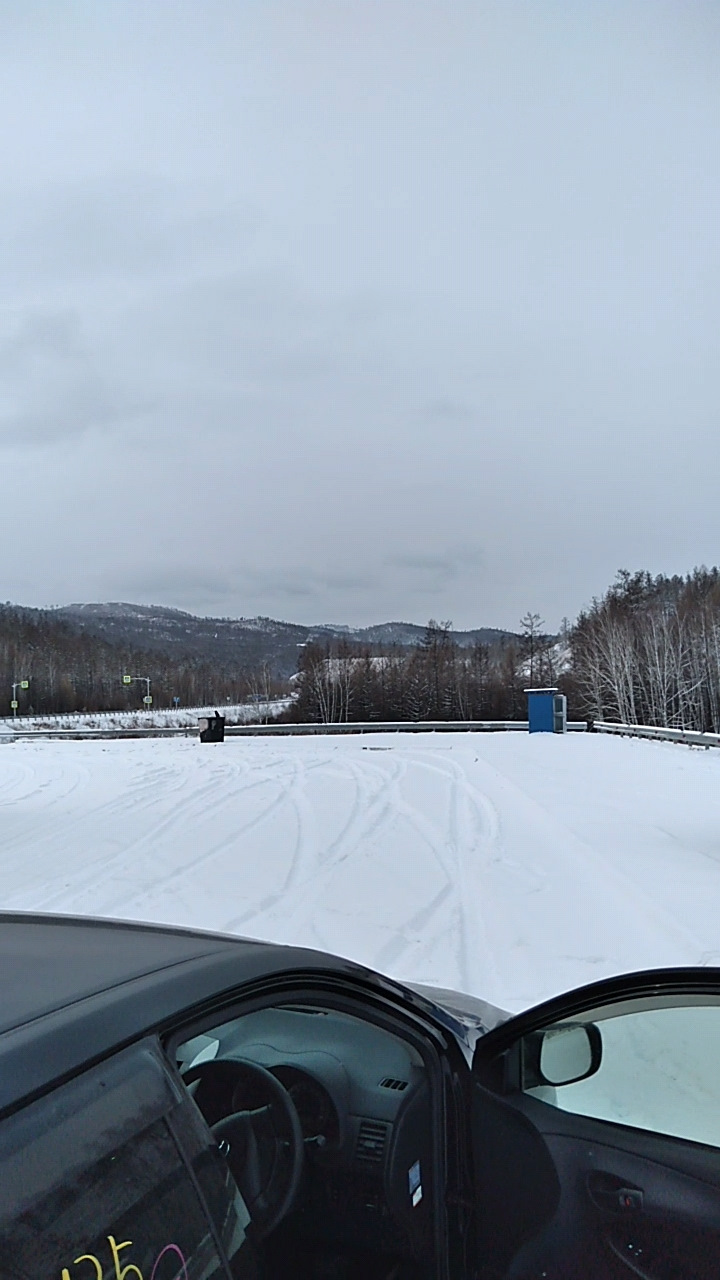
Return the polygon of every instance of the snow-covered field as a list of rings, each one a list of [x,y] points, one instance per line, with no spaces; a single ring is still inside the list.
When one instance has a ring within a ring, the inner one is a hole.
[[[213,746],[189,739],[82,742],[17,741],[0,747],[0,906],[6,908],[89,913],[207,927],[334,950],[402,978],[464,989],[514,1011],[566,988],[619,971],[670,964],[720,963],[720,754],[670,744],[585,735],[461,734],[332,738],[234,739]]]

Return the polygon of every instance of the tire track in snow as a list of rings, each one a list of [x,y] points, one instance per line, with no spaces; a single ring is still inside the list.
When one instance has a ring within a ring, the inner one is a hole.
[[[152,880],[146,880],[123,895],[114,897],[113,907],[125,907],[136,900],[139,894],[143,897],[161,888],[177,897],[178,888],[194,879],[200,869],[206,867],[219,857],[227,857],[230,848],[251,831],[263,823],[287,802],[302,770],[302,765],[295,763],[294,774],[290,785],[283,783],[274,799],[260,812],[211,845],[170,871],[166,868]],[[234,803],[238,804],[239,794],[229,793],[217,799],[212,811],[214,818]],[[268,778],[251,783],[240,792],[241,797],[260,787],[278,785],[278,779]],[[300,823],[298,823],[298,837],[293,861],[300,859]]]
[[[426,742],[400,741],[377,755],[358,750],[357,740],[324,746],[313,740],[291,740],[281,746],[232,741],[216,751],[178,742],[126,744],[105,756],[95,744],[32,744],[32,755],[8,750],[12,768],[1,777],[5,882],[25,887],[11,894],[17,906],[111,914],[162,913],[166,918],[306,942],[307,938],[407,976],[473,991],[512,1009],[599,974],[635,967],[633,957],[670,957],[670,963],[696,962],[712,947],[713,927],[709,909],[701,942],[696,932],[697,915],[658,901],[640,835],[634,840],[639,862],[624,867],[597,845],[596,828],[575,805],[575,818],[564,818],[562,791],[569,793],[585,767],[602,754],[596,744],[573,743],[572,768],[554,743],[530,752],[525,743],[483,742],[476,747],[464,738],[434,749]],[[637,827],[652,852],[652,834],[664,809],[652,793]],[[256,849],[264,850],[256,875],[234,887],[233,859],[251,873]],[[588,773],[586,793],[602,814],[608,798]],[[614,765],[606,772],[630,812],[634,773],[624,793]],[[543,805],[545,775],[558,781]]]
[[[584,870],[596,871],[592,878],[598,883],[611,881],[625,902],[632,901],[638,915],[646,920],[650,916],[660,924],[663,933],[671,932],[686,945],[690,943],[693,948],[698,945],[698,938],[646,889],[641,887],[629,874],[616,866],[614,862],[588,841],[569,828],[562,827],[563,840],[554,839],[558,850],[562,849],[563,861],[568,864],[572,852],[577,858],[577,865],[582,865]],[[526,807],[533,809],[533,827],[547,829],[556,825],[553,816],[542,803],[522,790],[505,775],[500,775],[507,787],[512,788]]]
[[[325,911],[323,899],[345,864],[352,861],[364,842],[369,841],[393,816],[391,794],[405,768],[402,761],[389,779],[380,769],[371,769],[366,765],[355,770],[357,791],[350,822],[346,824],[345,838],[332,841],[332,854],[321,859],[321,864],[302,887],[294,905],[284,919],[297,932],[306,934],[310,943],[322,949],[334,950],[338,947],[321,932],[319,922]],[[365,784],[369,772],[379,776],[379,785],[373,793]]]
[[[498,976],[492,949],[488,907],[482,875],[483,866],[491,856],[494,860],[500,828],[497,811],[486,796],[469,786],[465,770],[452,762],[453,777],[451,799],[451,837],[455,854],[461,924],[460,984],[461,990],[488,989],[497,987]],[[480,964],[482,975],[477,970]]]
[[[313,926],[313,919],[322,894],[340,865],[353,855],[361,840],[368,838],[383,820],[385,809],[376,815],[378,804],[392,783],[383,778],[379,789],[371,795],[369,788],[363,787],[363,770],[350,760],[350,770],[355,782],[355,791],[350,812],[340,832],[329,844],[325,850],[317,849],[315,867],[306,864],[304,876],[297,853],[293,858],[288,874],[280,889],[262,899],[258,905],[231,919],[224,927],[232,933],[252,921],[256,927],[261,916],[270,914],[287,900],[289,893],[294,893],[293,904],[289,912],[284,913],[284,919],[296,927]]]
[[[437,939],[439,933],[446,934],[452,939],[457,967],[461,964],[462,921],[454,874],[454,860],[450,860],[445,850],[448,839],[437,826],[406,801],[397,788],[392,811],[394,819],[399,817],[418,834],[440,870],[445,882],[430,900],[403,921],[398,921],[394,929],[394,935],[381,949],[378,955],[378,967],[391,969],[398,965],[408,953],[416,951],[418,944],[426,951]],[[447,777],[444,771],[439,769],[437,773]]]
[[[39,781],[36,768],[19,760],[14,760],[10,763],[15,767],[15,773],[4,777],[0,783],[0,807],[9,807],[48,791],[55,785],[70,778],[69,784],[63,790],[52,795],[52,801],[65,798],[74,793],[83,782],[88,783],[90,773],[86,766],[79,763],[74,763],[71,771],[61,769],[54,775]],[[19,775],[30,784],[26,791],[12,790]],[[2,799],[5,792],[11,793],[9,799]]]
[[[437,864],[444,882],[434,894],[411,914],[389,926],[393,936],[379,949],[373,962],[382,968],[393,968],[410,953],[429,952],[439,943],[445,946],[452,940],[461,984],[465,981],[477,948],[468,948],[467,925],[463,912],[466,899],[462,876],[467,838],[456,819],[454,833],[440,828],[403,797],[401,786],[410,766],[429,767],[450,789],[450,808],[454,813],[463,794],[464,774],[456,765],[430,767],[413,756],[393,763],[393,772],[388,778],[386,768],[372,769],[382,780],[369,800],[367,783],[368,765],[353,767],[358,787],[350,817],[334,843],[333,857],[327,851],[318,853],[318,867],[289,911],[283,912],[283,923],[304,936],[314,932],[316,945],[338,947],[318,932],[315,921],[322,916],[322,896],[345,861],[352,860],[364,842],[388,826],[388,848],[396,842],[395,827],[399,820],[416,833]],[[478,803],[474,828],[479,827],[486,846],[496,838],[497,816],[493,807],[485,799],[485,807]],[[224,926],[232,930],[253,921],[256,928],[259,922],[254,912],[249,911]],[[262,911],[269,911],[282,904],[282,893],[262,902]],[[412,866],[398,866],[398,874],[412,875]],[[476,910],[473,933],[482,933]]]
[[[90,826],[100,826],[112,831],[116,820],[126,818],[129,810],[128,794],[124,793],[100,804],[89,804],[77,818],[63,821],[63,843],[72,847],[76,837],[81,835]],[[51,850],[57,846],[58,824],[58,815],[53,807],[61,797],[52,796],[40,822],[42,830],[34,832],[33,848],[35,855],[47,848]],[[158,802],[157,784],[151,784],[143,777],[132,785],[132,800],[131,811],[133,816],[156,807]],[[183,790],[187,780],[184,774],[179,776],[176,784],[164,787],[165,796]],[[87,849],[88,855],[93,856],[93,850]],[[88,771],[86,781],[91,777]]]
[[[147,882],[137,871],[137,862],[144,855],[151,867],[153,846],[175,829],[202,817],[206,812],[206,801],[215,796],[213,812],[217,813],[221,804],[228,804],[235,794],[230,790],[220,801],[217,796],[220,771],[214,769],[211,777],[202,785],[193,789],[172,810],[146,829],[142,835],[124,845],[98,863],[97,852],[80,874],[75,867],[70,873],[64,868],[54,874],[50,883],[56,886],[53,891],[35,898],[36,910],[108,910],[109,904],[102,904],[101,891],[116,882],[118,874],[124,871],[127,877],[135,876],[135,887],[132,894],[113,895],[112,910],[117,909],[145,889]],[[90,823],[87,814],[71,824],[63,825],[63,843],[79,831],[91,825],[107,828],[128,810],[128,796],[124,795],[99,806],[90,812]],[[133,795],[132,812],[148,812],[157,806],[157,778],[144,778],[140,787],[140,800],[136,803]],[[187,791],[189,778],[186,770],[178,774],[172,787],[164,789],[164,799],[177,793]],[[57,846],[57,833],[54,829],[50,837],[41,837],[34,849],[50,844]],[[26,895],[16,895],[7,899],[6,906],[21,897],[24,901]],[[263,782],[255,782],[250,787],[260,786]]]
[[[641,956],[650,939],[653,950],[671,948],[677,963],[697,963],[702,948],[696,934],[609,859],[487,759],[480,757],[477,762],[486,781],[483,793],[492,792],[510,829],[514,823],[525,833],[532,832],[532,841],[524,841],[537,865],[526,868],[503,847],[511,835],[508,828],[500,839],[497,862],[485,867],[490,897],[497,897],[499,909],[490,914],[489,954],[497,956],[498,986],[483,989],[487,997],[504,1007],[513,1008],[537,1002],[537,974],[550,967],[559,972],[559,964],[566,964],[571,978],[554,986],[556,991],[604,973],[635,967],[627,958],[639,929],[644,937],[637,945]],[[526,882],[525,891],[518,896],[518,868]],[[537,884],[534,889],[526,876],[535,873]],[[603,905],[600,911],[593,910],[596,899]],[[466,989],[479,990],[476,983]]]
[[[131,890],[113,895],[113,910],[123,909],[137,900],[138,896],[144,897],[157,890],[167,890],[176,900],[183,885],[191,881],[201,869],[219,857],[228,855],[228,848],[269,819],[289,798],[305,764],[276,753],[259,763],[246,756],[232,760],[231,775],[253,778],[242,787],[228,790],[228,767],[225,758],[221,767],[215,768],[213,778],[189,797],[179,813],[177,809],[155,827],[116,855],[105,868],[111,872],[100,879],[96,877],[87,887],[95,888],[113,882],[118,871],[146,845],[154,844],[160,835],[166,835],[178,826],[186,827],[194,815],[188,811],[212,794],[215,802],[209,811],[213,820],[235,803],[239,809],[249,793],[270,786],[279,787],[278,795],[259,813],[223,835],[222,839],[207,847],[181,865],[164,866],[153,879],[142,878]],[[167,857],[167,850],[159,850],[158,859]],[[225,786],[225,791],[218,794],[218,783]],[[290,773],[290,781],[282,775],[285,771]],[[321,767],[325,762],[316,762],[315,767]],[[257,777],[258,772],[265,773],[265,777]],[[181,786],[188,781],[183,776]],[[207,810],[202,808],[201,819]]]
[[[432,853],[445,878],[445,884],[433,898],[398,927],[397,935],[382,948],[378,956],[378,966],[391,969],[403,964],[405,957],[412,953],[417,958],[419,941],[422,952],[429,953],[439,943],[453,941],[458,988],[466,990],[477,986],[477,954],[483,955],[483,968],[494,967],[487,942],[488,933],[482,897],[471,893],[467,859],[477,853],[477,860],[494,847],[498,831],[497,813],[487,798],[479,793],[470,794],[464,770],[453,761],[435,762],[430,752],[414,751],[410,759],[424,770],[433,774],[448,785],[448,826],[446,832],[401,797],[396,809],[418,833]]]

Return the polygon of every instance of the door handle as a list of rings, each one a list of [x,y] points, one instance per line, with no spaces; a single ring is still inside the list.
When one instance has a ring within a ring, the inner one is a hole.
[[[625,1216],[635,1216],[643,1211],[644,1203],[644,1194],[642,1188],[624,1182],[615,1175],[600,1171],[594,1171],[587,1177],[587,1191],[594,1205],[605,1212],[611,1212]]]

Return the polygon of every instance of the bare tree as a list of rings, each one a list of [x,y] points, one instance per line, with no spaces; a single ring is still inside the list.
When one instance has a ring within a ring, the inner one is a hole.
[[[611,589],[580,616],[572,632],[573,675],[588,712],[600,718],[613,718],[626,722],[720,731],[720,570],[699,569],[682,579],[621,571]]]
[[[547,635],[543,632],[544,622],[540,614],[528,611],[520,621],[521,633],[521,651],[528,664],[527,676],[530,686],[534,686],[538,681],[549,682],[552,678],[552,673],[549,652],[550,643]]]

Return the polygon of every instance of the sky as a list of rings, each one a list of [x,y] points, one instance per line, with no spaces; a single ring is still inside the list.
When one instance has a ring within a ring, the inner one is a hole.
[[[529,609],[555,628],[606,589],[620,567],[673,573],[720,561],[720,145],[720,8],[714,0],[582,0],[191,0],[0,0],[0,598],[37,606],[106,599],[171,605],[198,613],[363,625],[393,619],[515,628]]]

